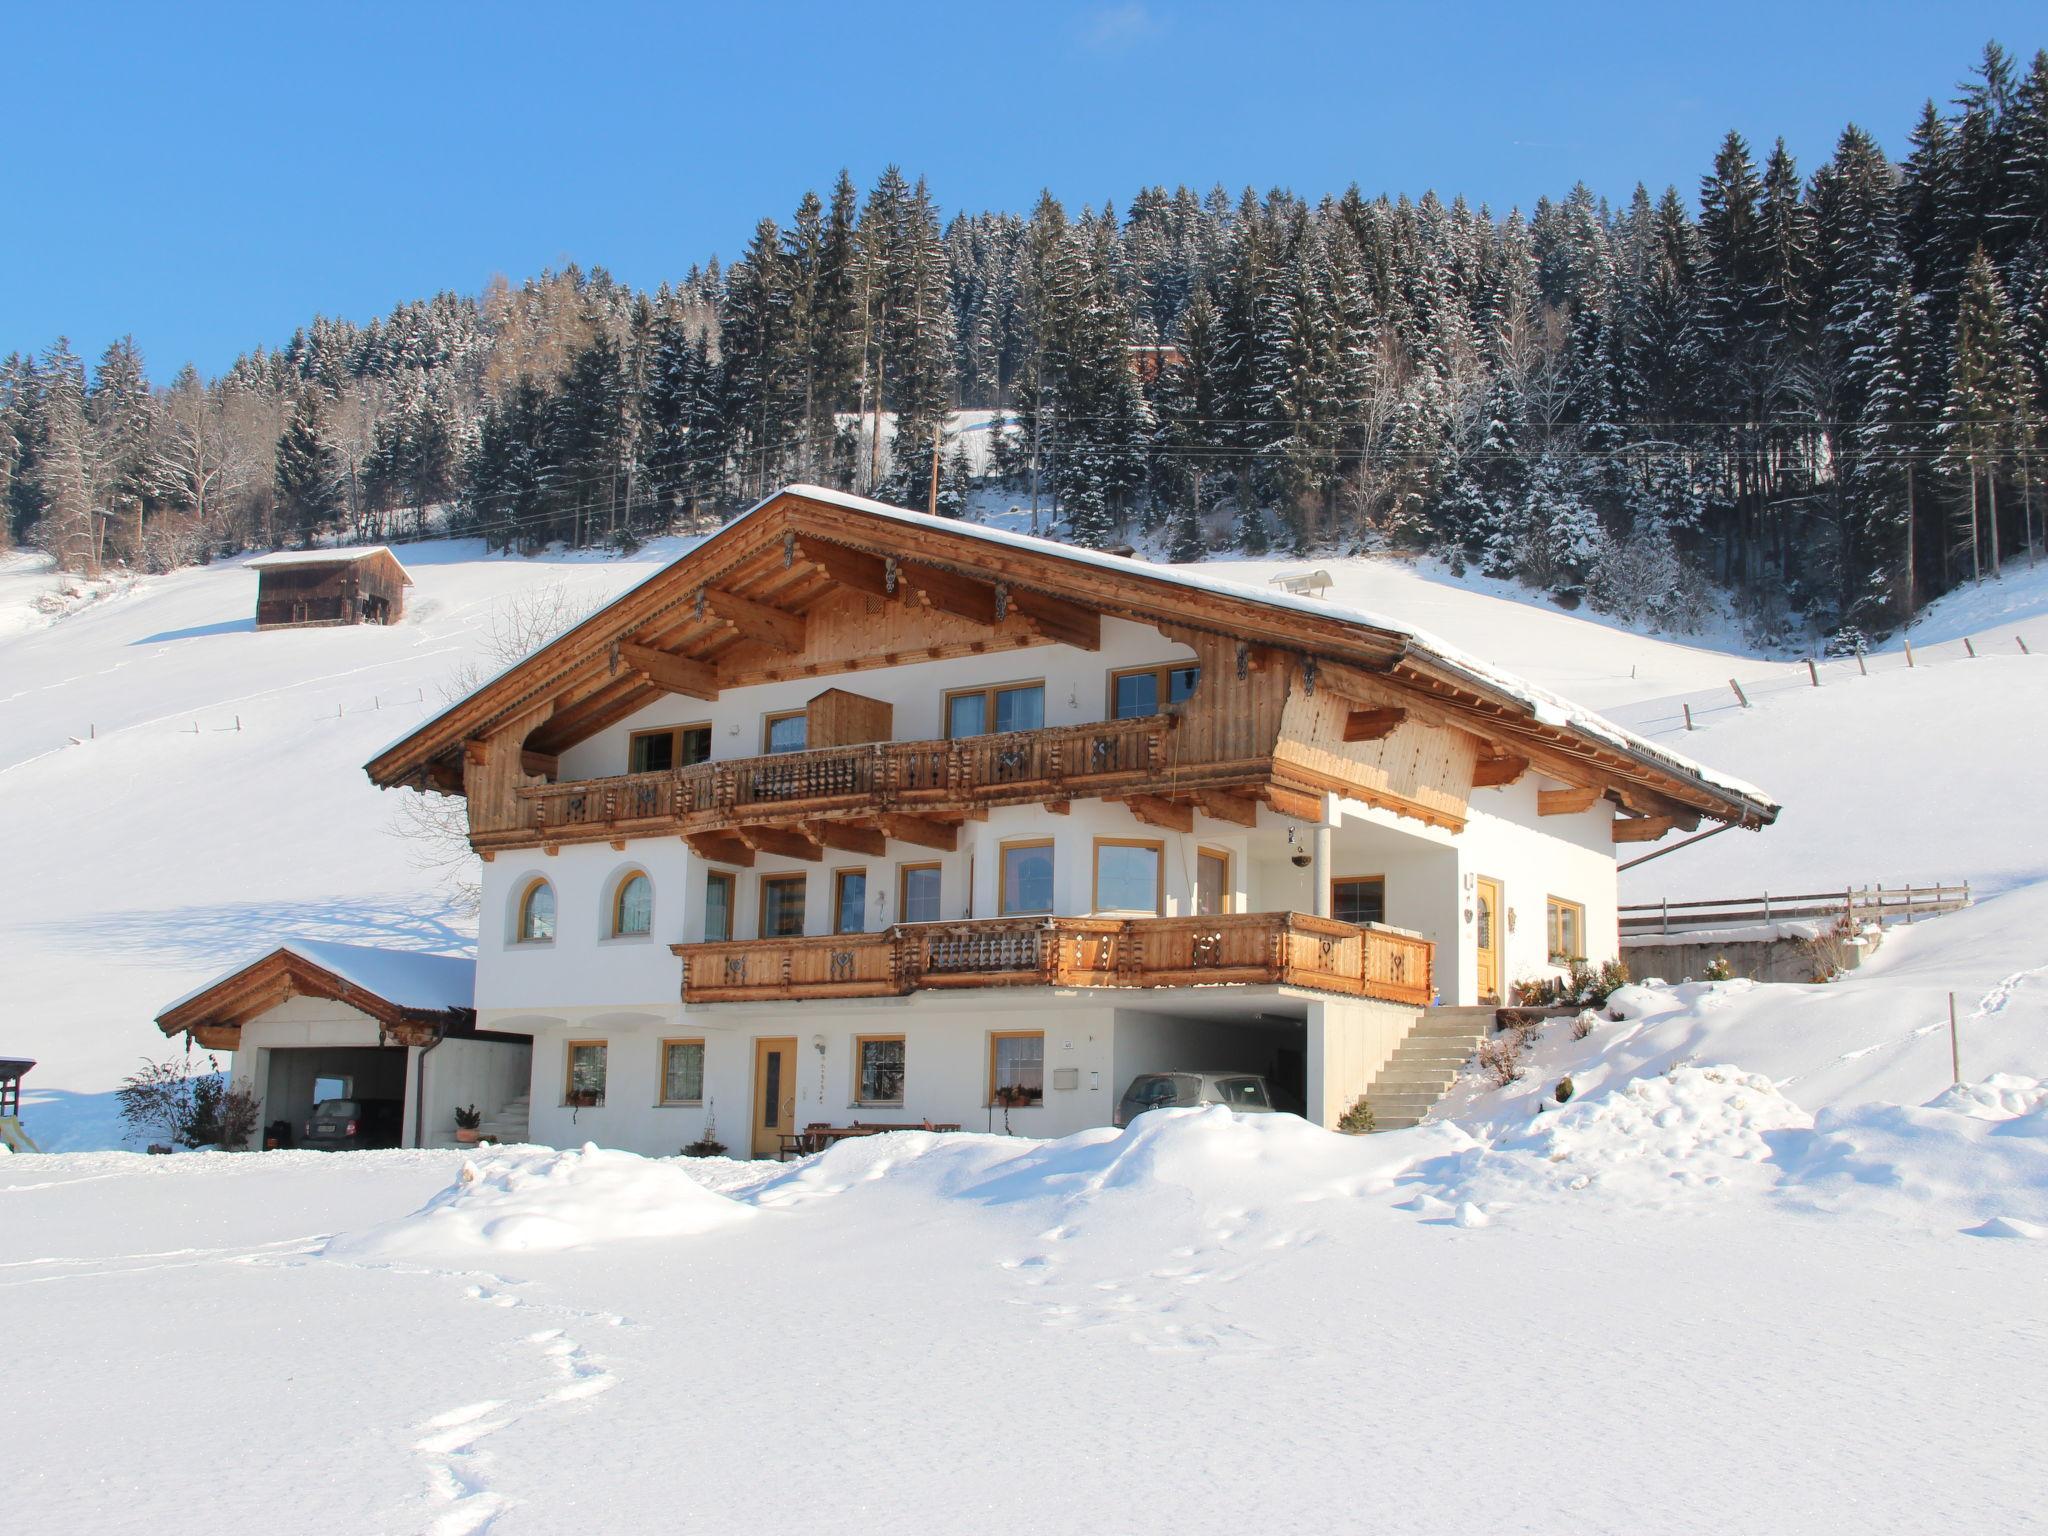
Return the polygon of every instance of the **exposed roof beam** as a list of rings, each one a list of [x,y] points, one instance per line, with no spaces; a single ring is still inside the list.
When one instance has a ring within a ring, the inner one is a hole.
[[[1320,824],[1325,807],[1321,796],[1268,784],[1260,788],[1260,797],[1275,813],[1295,819]]]
[[[1248,827],[1256,826],[1258,803],[1254,798],[1226,791],[1200,790],[1195,792],[1195,798],[1204,812],[1213,818]]]
[[[1408,712],[1404,707],[1384,706],[1352,710],[1347,713],[1341,739],[1348,743],[1378,741],[1386,737],[1407,720]]]
[[[1647,816],[1632,818],[1617,818],[1612,825],[1612,840],[1617,843],[1649,842],[1657,840],[1677,826],[1675,818],[1662,816]]]
[[[822,856],[822,845],[796,830],[769,826],[741,826],[735,830],[740,840],[754,851],[816,863]]]
[[[728,623],[745,638],[788,653],[800,653],[805,647],[806,621],[802,616],[717,588],[707,587],[699,590],[705,611]]]
[[[716,669],[704,663],[673,655],[633,641],[622,641],[619,645],[620,660],[666,691],[707,700],[716,700],[719,696],[719,678]]]
[[[1570,787],[1554,790],[1538,790],[1538,815],[1547,816],[1579,813],[1590,809],[1601,797],[1602,791],[1596,787]]]
[[[920,593],[932,608],[991,627],[997,623],[995,590],[993,586],[930,567],[904,563],[899,572],[899,585],[906,585]]]
[[[684,840],[696,856],[708,862],[750,867],[755,863],[755,852],[731,833],[693,833],[684,835]]]
[[[886,837],[882,831],[870,824],[848,821],[815,820],[804,823],[804,834],[827,848],[881,858],[886,852]]]
[[[871,595],[887,597],[891,595],[884,561],[879,557],[818,540],[800,540],[791,546],[792,560],[811,565],[824,573],[839,585]]]
[[[1184,833],[1193,831],[1194,810],[1192,806],[1176,803],[1152,796],[1136,795],[1123,798],[1122,802],[1139,821],[1155,826]]]
[[[884,814],[877,818],[880,827],[889,838],[943,851],[953,851],[957,848],[958,826],[923,817],[903,814]]]
[[[1101,642],[1101,614],[1097,611],[1029,589],[1016,589],[1009,593],[1009,604],[1023,615],[1039,633],[1049,639],[1088,651],[1099,650]]]
[[[1482,753],[1474,763],[1473,788],[1505,786],[1516,782],[1530,770],[1530,759],[1526,756],[1511,754]]]

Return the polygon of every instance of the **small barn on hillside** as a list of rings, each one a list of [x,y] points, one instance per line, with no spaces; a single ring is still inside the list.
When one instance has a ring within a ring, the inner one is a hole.
[[[377,546],[283,552],[258,558],[249,564],[259,574],[256,629],[397,622],[402,615],[404,589],[413,583],[389,548]]]

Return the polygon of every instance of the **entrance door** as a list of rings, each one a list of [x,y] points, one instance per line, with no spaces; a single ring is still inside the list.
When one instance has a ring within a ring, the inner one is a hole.
[[[1482,877],[1476,880],[1477,974],[1477,991],[1480,1002],[1498,1003],[1500,997],[1500,940],[1499,917],[1501,901],[1501,889],[1498,881]]]
[[[793,1120],[796,1083],[796,1041],[792,1038],[762,1038],[756,1040],[752,1121],[751,1152],[755,1158],[776,1157],[781,1149],[780,1136],[794,1130]]]

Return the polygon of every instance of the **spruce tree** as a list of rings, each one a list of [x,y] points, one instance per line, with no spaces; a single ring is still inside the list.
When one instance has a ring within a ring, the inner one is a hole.
[[[325,431],[318,390],[308,389],[297,400],[276,445],[273,478],[279,537],[297,540],[303,547],[312,547],[317,536],[342,510],[335,451]]]

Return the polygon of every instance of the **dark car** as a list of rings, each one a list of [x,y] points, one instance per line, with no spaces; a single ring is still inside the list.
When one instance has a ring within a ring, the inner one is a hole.
[[[1257,1074],[1205,1072],[1166,1072],[1141,1074],[1126,1089],[1115,1115],[1115,1125],[1127,1126],[1139,1115],[1151,1109],[1220,1104],[1240,1113],[1275,1113],[1266,1078]]]
[[[401,1101],[381,1099],[327,1099],[315,1104],[299,1145],[311,1150],[349,1150],[396,1147],[401,1139],[403,1111]]]

